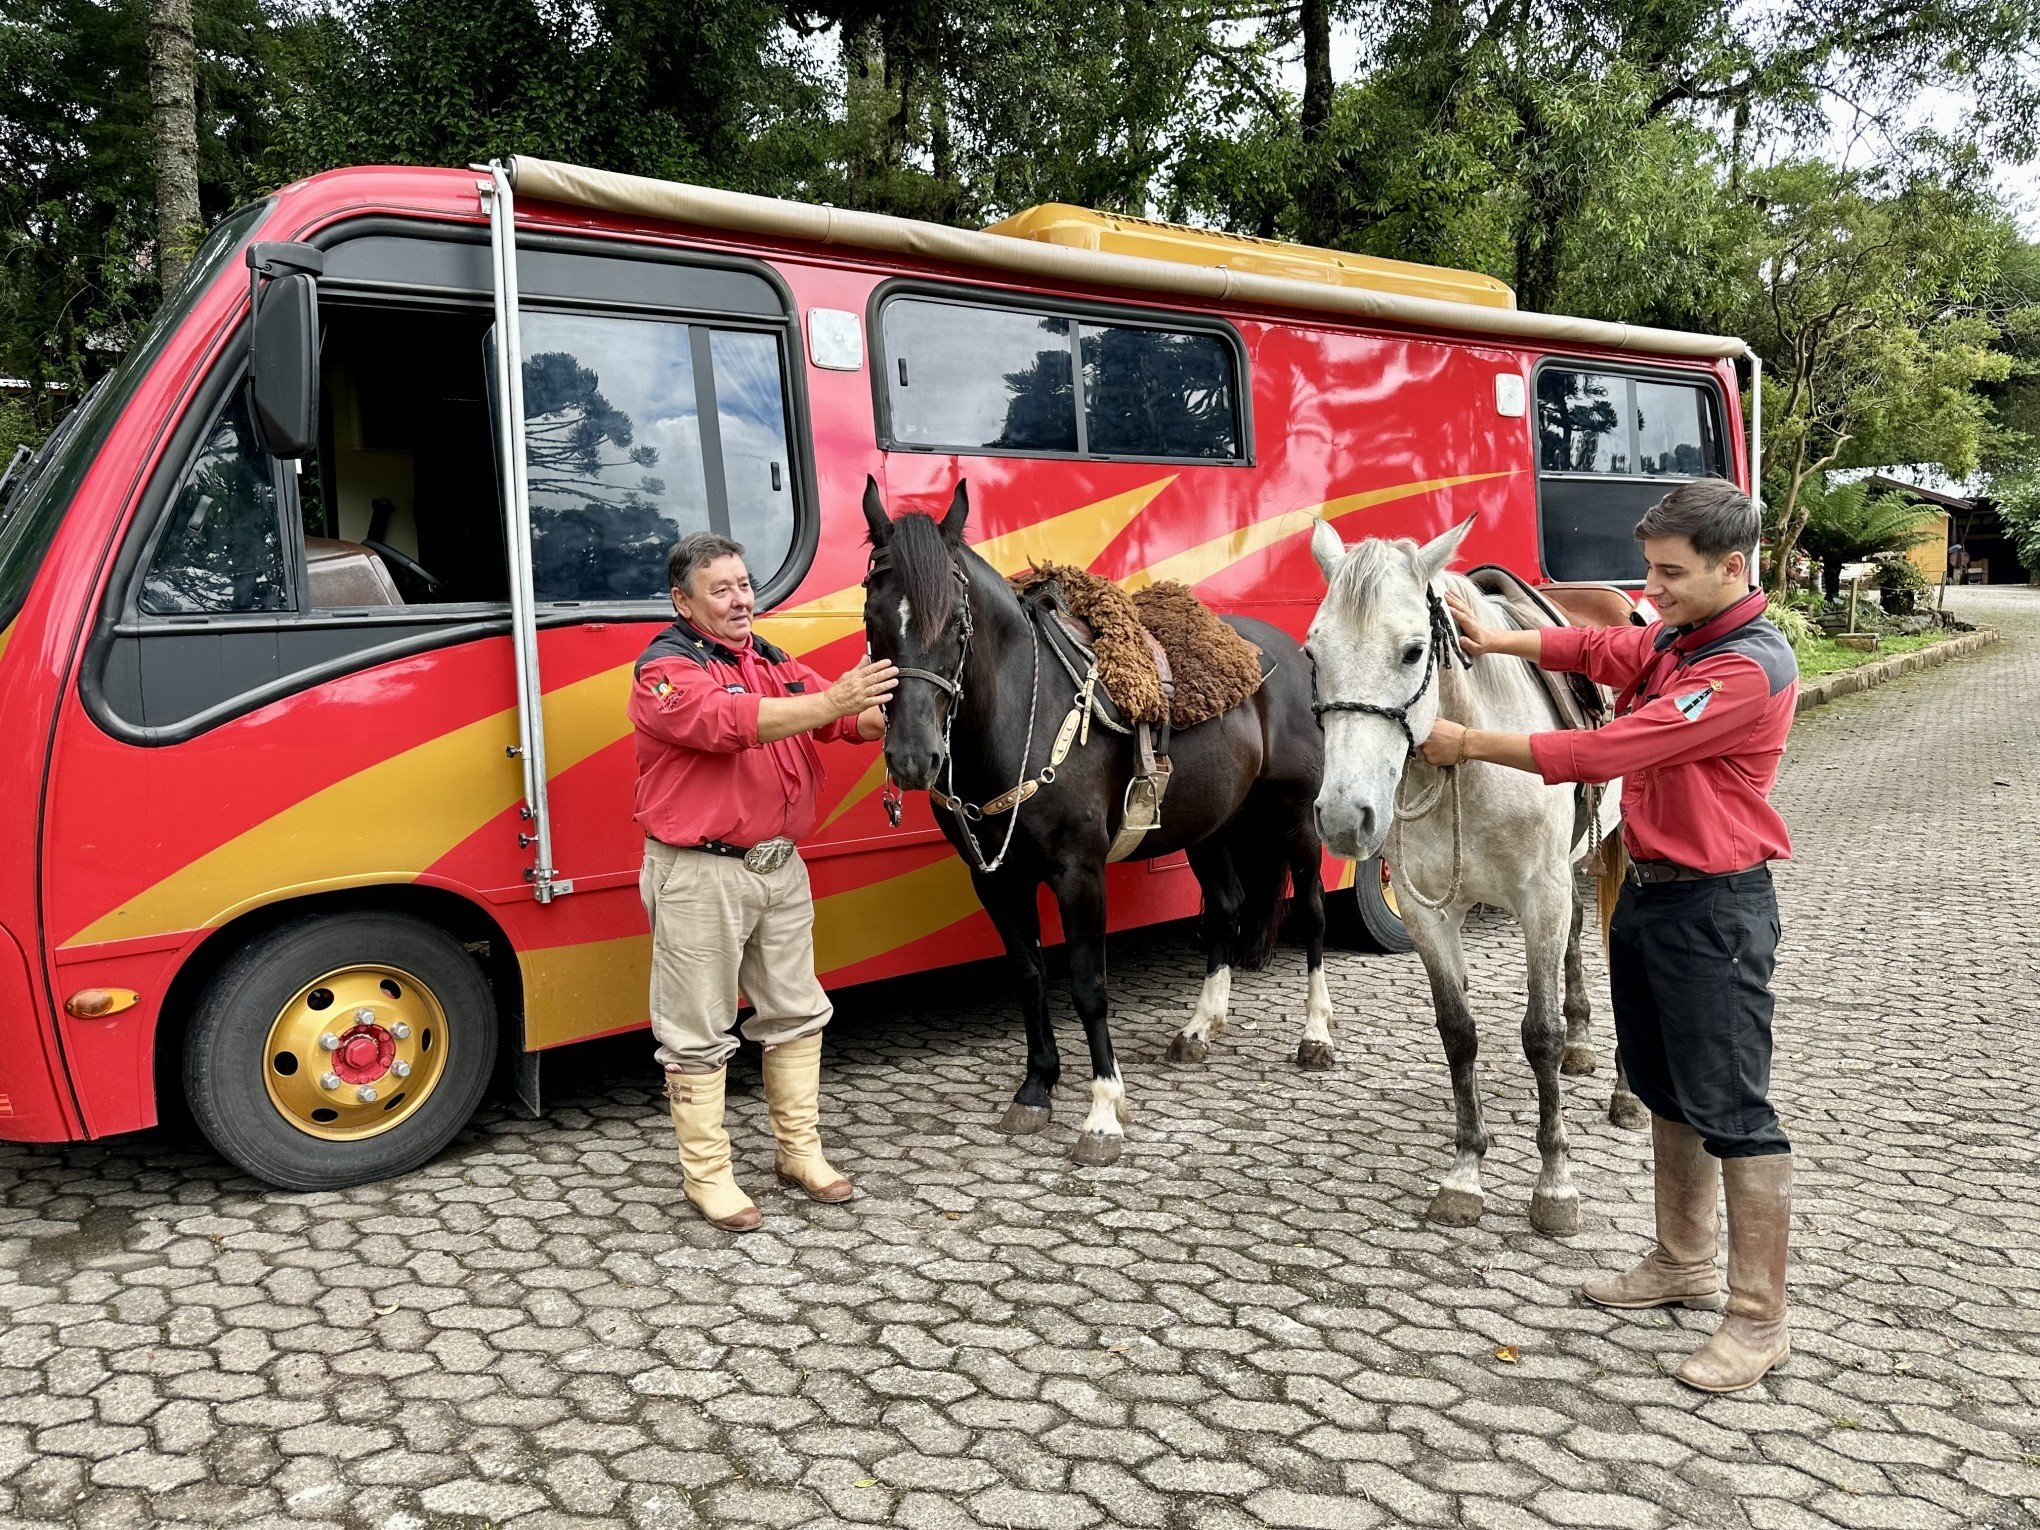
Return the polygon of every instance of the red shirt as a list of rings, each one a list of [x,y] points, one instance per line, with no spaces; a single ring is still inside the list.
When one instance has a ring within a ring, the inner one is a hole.
[[[639,658],[629,702],[638,769],[634,820],[647,835],[681,848],[713,840],[745,848],[774,837],[802,838],[814,828],[823,773],[816,741],[856,741],[859,735],[856,715],[768,744],[759,739],[760,698],[819,694],[827,685],[814,671],[758,638],[735,650],[677,620]]]
[[[1597,730],[1544,732],[1530,735],[1532,757],[1546,782],[1604,782],[1621,776],[1624,840],[1633,858],[1673,862],[1714,875],[1737,871],[1792,854],[1787,827],[1769,800],[1797,703],[1797,666],[1789,643],[1763,616],[1765,596],[1756,591],[1695,629],[1626,626],[1543,628],[1540,664],[1548,670],[1577,671],[1620,691],[1616,718]]]

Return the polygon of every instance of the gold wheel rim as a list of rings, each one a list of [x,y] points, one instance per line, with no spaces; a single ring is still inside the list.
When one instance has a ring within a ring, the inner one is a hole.
[[[405,970],[379,964],[363,964],[331,970],[308,983],[281,1008],[270,1026],[261,1065],[269,1102],[290,1125],[312,1137],[330,1141],[359,1141],[397,1128],[425,1103],[443,1076],[449,1041],[445,1012],[430,987]]]
[[[1401,918],[1399,904],[1392,884],[1390,867],[1385,860],[1380,863],[1380,884],[1382,900],[1387,909],[1399,919]]]

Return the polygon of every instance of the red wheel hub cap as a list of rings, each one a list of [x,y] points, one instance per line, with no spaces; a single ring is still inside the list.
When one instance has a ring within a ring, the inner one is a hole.
[[[389,1032],[379,1025],[363,1025],[352,1029],[343,1036],[333,1054],[333,1070],[345,1083],[358,1085],[376,1082],[388,1072],[395,1055],[395,1043]]]

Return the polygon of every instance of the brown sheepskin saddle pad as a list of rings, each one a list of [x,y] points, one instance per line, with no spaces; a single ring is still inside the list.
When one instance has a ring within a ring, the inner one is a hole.
[[[1048,563],[1036,565],[1011,581],[1022,596],[1046,602],[1085,625],[1107,697],[1130,722],[1186,728],[1218,716],[1244,702],[1256,692],[1264,679],[1260,650],[1214,614],[1181,583],[1160,580],[1131,595],[1110,579],[1071,566]]]

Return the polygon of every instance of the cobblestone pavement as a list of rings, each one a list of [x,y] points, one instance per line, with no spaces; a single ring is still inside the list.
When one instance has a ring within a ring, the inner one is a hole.
[[[1508,925],[1483,922],[1472,959],[1489,1060],[1489,1213],[1477,1230],[1432,1228],[1419,1215],[1450,1154],[1447,1080],[1415,959],[1333,958],[1340,1064],[1331,1074],[1292,1069],[1303,982],[1297,955],[1235,985],[1237,1027],[1201,1071],[1167,1068],[1160,1053],[1194,996],[1196,962],[1179,928],[1116,945],[1117,1032],[1136,1107],[1128,1153],[1111,1171],[1075,1172],[1062,1157],[1084,1106],[1078,1065],[1050,1137],[1011,1142],[992,1131],[1023,1054],[992,968],[853,995],[832,1035],[827,1124],[864,1197],[842,1209],[766,1194],[767,1231],[733,1241],[680,1210],[671,1140],[636,1043],[582,1050],[542,1122],[491,1109],[440,1164],[400,1181],[336,1195],[269,1194],[172,1134],[62,1151],[0,1150],[0,1522],[117,1525],[176,1520],[384,1526],[495,1524],[1058,1526],[2003,1526],[2040,1524],[2040,1192],[2031,1088],[2040,1064],[2034,845],[2040,841],[2040,594],[1970,590],[1962,605],[2008,639],[1981,655],[1802,717],[1779,793],[1802,854],[1784,873],[1777,1098],[1801,1156],[1793,1358],[1753,1394],[1703,1400],[1668,1377],[1714,1319],[1701,1313],[1610,1315],[1574,1301],[1578,1279],[1633,1255],[1649,1233],[1645,1139],[1606,1124],[1607,1074],[1570,1081],[1570,1123],[1587,1230],[1561,1243],[1530,1230],[1534,1102],[1516,1042],[1518,959]],[[742,1165],[765,1192],[770,1154],[753,1064],[732,1110]]]

